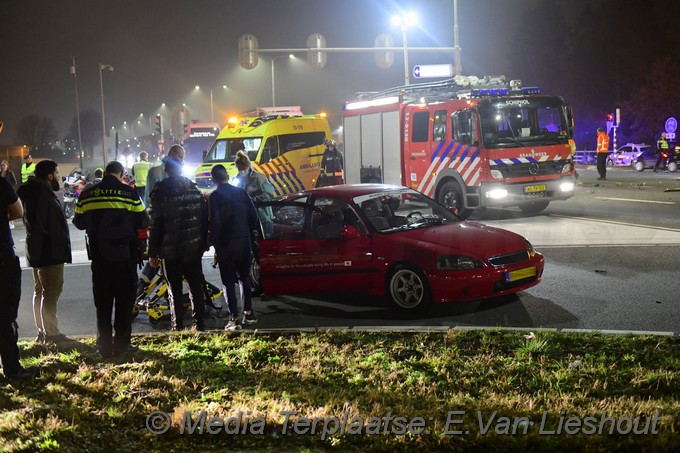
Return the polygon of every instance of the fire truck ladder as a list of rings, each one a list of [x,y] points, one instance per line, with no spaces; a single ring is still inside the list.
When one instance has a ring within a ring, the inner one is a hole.
[[[471,76],[456,76],[453,78],[442,81],[400,86],[390,88],[376,92],[364,92],[358,93],[358,100],[371,100],[385,97],[398,95],[404,100],[414,100],[423,97],[430,99],[445,99],[472,97],[472,90],[483,90],[502,89],[516,91],[521,88],[521,82],[518,80],[513,80],[508,84],[505,80],[505,76],[501,75],[499,76],[485,76],[481,77]]]

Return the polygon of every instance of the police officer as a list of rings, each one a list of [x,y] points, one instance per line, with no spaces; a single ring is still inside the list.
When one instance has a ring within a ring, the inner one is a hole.
[[[343,166],[343,158],[341,153],[337,149],[335,141],[331,140],[326,140],[326,149],[323,154],[321,165],[321,172],[317,182],[316,187],[320,187],[343,184],[343,178],[342,174]]]
[[[598,180],[606,180],[606,161],[608,156],[609,150],[609,137],[602,128],[597,128],[597,168],[599,175]]]
[[[669,149],[669,145],[666,139],[666,132],[662,132],[660,137],[657,142],[657,148],[659,152],[659,155],[653,171],[658,173],[658,169],[667,157],[670,161]]]
[[[31,154],[27,154],[24,158],[24,164],[21,168],[21,173],[22,183],[27,182],[29,176],[34,173],[36,167],[36,163],[34,163]]]
[[[132,168],[132,175],[134,176],[136,189],[140,197],[140,199],[144,199],[146,190],[147,178],[151,165],[148,159],[148,153],[142,150],[139,154],[139,162],[135,163]]]
[[[97,345],[102,358],[108,358],[125,353],[134,348],[130,346],[132,314],[136,293],[137,278],[136,263],[145,250],[147,230],[149,220],[144,206],[138,194],[132,187],[123,183],[124,167],[120,162],[112,161],[106,166],[103,179],[99,182],[85,189],[81,194],[75,209],[74,224],[79,230],[87,230],[88,252],[91,261],[94,302],[96,307],[97,327]],[[115,304],[115,337],[112,338],[111,316]]]

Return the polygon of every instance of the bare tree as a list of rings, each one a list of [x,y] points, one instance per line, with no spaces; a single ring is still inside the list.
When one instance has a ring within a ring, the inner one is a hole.
[[[101,114],[92,109],[88,109],[80,112],[82,144],[87,156],[92,156],[93,150],[95,146],[101,143],[102,134],[101,129],[102,123]],[[67,140],[72,140],[76,143],[78,142],[77,119],[74,117],[69,128],[69,131],[66,137]]]
[[[16,135],[17,139],[30,148],[31,152],[40,152],[49,153],[57,137],[57,132],[54,124],[51,119],[32,114],[25,117],[17,124],[16,131]]]

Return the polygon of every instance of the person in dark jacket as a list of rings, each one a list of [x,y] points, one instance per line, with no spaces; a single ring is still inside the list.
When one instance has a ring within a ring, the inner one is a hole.
[[[205,330],[204,317],[204,280],[201,261],[203,253],[207,250],[208,215],[206,202],[203,195],[194,183],[182,175],[182,162],[176,158],[166,157],[164,161],[167,178],[157,183],[150,195],[149,260],[151,267],[158,268],[162,263],[162,270],[169,284],[169,302],[171,314],[171,330],[179,330],[183,328],[183,317],[184,313],[182,285],[182,277],[186,278],[190,288],[190,295],[194,328],[200,331]]]
[[[149,223],[145,208],[136,190],[123,182],[124,168],[120,162],[113,161],[107,164],[102,181],[85,189],[80,196],[75,209],[73,223],[79,230],[86,230],[88,245],[88,253],[91,261],[93,292],[97,321],[97,344],[100,354],[104,358],[122,354],[130,350],[132,311],[136,295],[137,274],[136,265],[139,257],[145,253],[148,222]],[[112,338],[112,327],[111,320],[115,304],[115,338]]]
[[[250,276],[251,248],[251,232],[259,230],[258,223],[258,214],[251,198],[244,189],[230,185],[228,173],[223,165],[215,165],[211,172],[212,180],[218,186],[209,197],[210,213],[210,240],[216,252],[221,277],[229,309],[230,318],[224,330],[236,330],[241,328],[241,323],[248,324],[253,324],[257,322],[257,318],[252,308],[252,293]],[[242,286],[244,311],[242,322],[239,313],[235,287],[237,276]]]
[[[24,212],[23,220],[26,230],[26,256],[28,263],[33,269],[34,286],[33,311],[38,334],[36,341],[41,342],[62,343],[68,339],[58,330],[57,303],[63,287],[64,263],[72,263],[69,229],[60,203],[55,194],[61,187],[62,180],[59,174],[57,163],[51,160],[43,160],[36,165],[34,175],[29,176],[27,182],[19,187],[17,193],[23,204]]]
[[[0,239],[0,288],[2,288],[2,297],[0,297],[0,360],[5,378],[13,383],[31,380],[39,374],[39,369],[33,367],[23,368],[19,362],[18,335],[18,325],[16,321],[21,297],[21,271],[19,260],[14,253],[14,244],[9,225],[9,221],[21,218],[23,212],[21,203],[9,182],[3,178],[0,178]]]

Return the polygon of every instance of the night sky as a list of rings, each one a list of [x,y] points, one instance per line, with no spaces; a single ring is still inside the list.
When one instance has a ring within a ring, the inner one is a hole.
[[[372,47],[378,34],[391,33],[396,47],[402,45],[401,31],[391,23],[391,15],[401,10],[415,10],[421,25],[408,31],[408,47],[453,46],[453,0],[401,1],[355,0],[262,0],[255,2],[224,0],[2,0],[0,8],[0,118],[5,124],[5,132],[0,135],[0,144],[14,144],[16,124],[29,113],[53,119],[60,139],[64,137],[75,114],[75,81],[69,71],[73,55],[76,59],[80,109],[101,111],[99,73],[99,63],[114,66],[114,73],[103,73],[107,128],[137,121],[144,114],[144,134],[149,132],[149,118],[159,110],[162,101],[171,107],[186,103],[194,120],[210,120],[209,89],[213,90],[215,119],[223,124],[225,115],[271,105],[271,63],[264,57],[253,71],[239,67],[237,43],[240,36],[249,32],[257,37],[261,48],[306,48],[306,38],[313,33],[324,34],[328,47]],[[341,104],[359,91],[379,90],[404,83],[403,54],[396,52],[392,69],[378,69],[372,53],[329,53],[326,68],[317,71],[306,63],[306,53],[298,52],[296,60],[276,59],[276,105],[301,105],[305,113],[327,111],[332,128],[341,125]],[[527,6],[541,0],[458,0],[463,74],[504,74],[507,36],[515,31],[517,19]],[[409,52],[409,64],[453,63],[453,53]],[[202,94],[193,90],[196,85],[202,86]]]

